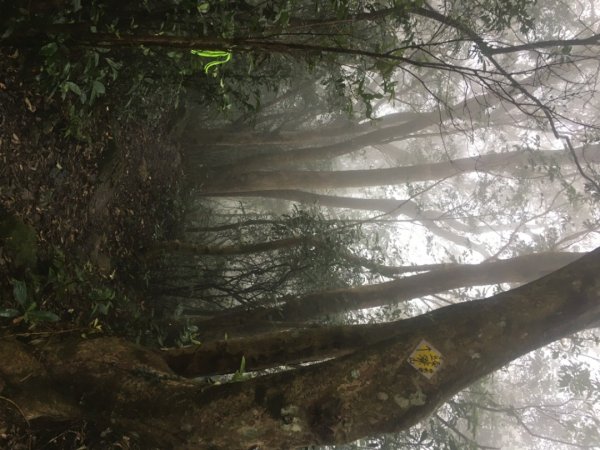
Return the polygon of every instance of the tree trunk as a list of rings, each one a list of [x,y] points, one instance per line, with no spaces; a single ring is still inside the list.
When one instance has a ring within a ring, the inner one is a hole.
[[[437,409],[439,405],[470,384],[529,351],[600,322],[600,249],[596,251],[554,273],[520,288],[485,299],[448,306],[412,319],[396,322],[403,329],[396,336],[366,347],[350,355],[296,370],[260,377],[243,382],[208,387],[182,378],[169,369],[160,354],[114,338],[50,342],[34,352],[14,339],[0,339],[3,412],[16,409],[31,427],[43,426],[44,421],[85,420],[91,427],[121,429],[137,433],[146,448],[201,449],[285,449],[309,445],[340,444],[373,434],[395,432],[409,428]],[[410,355],[424,344],[439,350],[439,359],[420,360]],[[421,371],[414,369],[420,362]]]
[[[299,322],[367,308],[372,308],[434,294],[463,287],[487,285],[508,282],[529,282],[579,258],[581,253],[540,253],[486,263],[459,265],[378,284],[324,291],[288,300],[275,307],[247,310],[240,307],[206,322],[200,322],[200,336],[206,339],[214,335],[217,330],[221,337],[225,331],[230,336],[245,335],[245,324],[261,322]]]
[[[397,125],[403,122],[416,119],[421,114],[410,112],[392,114],[361,124],[355,121],[349,121],[342,125],[334,124],[311,130],[291,131],[286,131],[275,133],[266,133],[242,131],[231,129],[226,134],[222,134],[217,142],[210,144],[219,147],[245,147],[252,146],[286,148],[296,148],[293,152],[297,151],[302,152],[306,146],[311,148],[320,147],[340,141],[348,142],[349,138],[359,136],[388,126]],[[186,131],[186,144],[190,147],[195,145],[202,146],[206,144],[206,133],[211,133],[211,129],[199,129],[195,126]],[[256,157],[271,157],[279,152],[270,152],[265,154],[248,157],[249,163]],[[194,121],[193,125],[197,125]],[[319,159],[318,155],[314,155]]]
[[[449,224],[454,229],[465,232],[470,232],[469,227],[456,219],[444,218],[446,213],[434,210],[424,211],[412,200],[388,199],[383,198],[375,199],[351,197],[345,197],[317,194],[296,190],[267,190],[263,191],[257,191],[221,194],[217,196],[261,197],[283,199],[311,205],[339,208],[345,208],[378,212],[382,212],[392,217],[403,215],[422,223],[431,233],[458,245],[477,252],[485,258],[491,257],[485,246],[477,243],[470,239],[437,225],[435,221],[442,221]]]
[[[529,152],[522,150],[514,152],[496,153],[453,160],[445,162],[369,170],[319,171],[284,170],[274,171],[255,171],[240,173],[233,177],[228,173],[220,171],[208,171],[195,181],[205,195],[256,191],[302,189],[330,189],[392,185],[416,182],[440,180],[469,172],[484,172],[494,170],[512,171],[516,168],[526,166],[532,162],[540,163],[546,161],[561,165],[572,161],[572,154],[566,150],[558,151],[543,151]],[[600,162],[600,143],[590,146],[577,148],[575,152],[576,156],[589,162]]]
[[[232,373],[238,371],[243,357],[246,371],[253,371],[271,368],[283,365],[292,365],[323,360],[348,354],[365,346],[394,336],[403,328],[394,323],[383,323],[381,324],[322,326],[318,325],[307,325],[303,327],[286,330],[261,333],[243,338],[237,338],[206,342],[196,346],[168,349],[163,352],[163,357],[169,366],[177,373],[186,377],[193,377]]]
[[[255,253],[261,253],[290,248],[311,242],[313,239],[309,236],[301,236],[251,244],[245,244],[213,247],[175,240],[157,243],[152,249],[147,252],[146,257],[154,257],[162,253],[175,253],[197,255],[226,256],[252,254]]]
[[[434,125],[439,125],[448,120],[467,119],[472,121],[481,117],[483,112],[499,104],[501,99],[497,96],[481,95],[460,102],[445,109],[421,113],[407,112],[401,112],[390,114],[364,124],[359,124],[349,127],[300,132],[293,135],[293,141],[289,135],[284,140],[274,141],[280,145],[289,145],[295,143],[306,146],[317,138],[331,140],[337,138],[338,142],[323,144],[313,144],[309,147],[286,151],[279,150],[243,158],[233,164],[221,166],[217,170],[232,173],[254,170],[274,169],[318,161],[328,160],[354,152],[368,146],[412,138],[417,133]],[[250,142],[255,144],[256,140],[243,140],[241,144]],[[504,114],[504,110],[499,110],[500,114]],[[272,139],[265,142],[272,143]]]
[[[348,252],[343,257],[354,264],[355,264],[365,268],[374,273],[376,273],[389,278],[394,278],[401,274],[446,270],[452,268],[460,267],[460,264],[456,263],[447,263],[427,264],[408,266],[396,266],[379,263],[368,258],[362,257]]]
[[[471,231],[469,226],[455,219],[451,218],[447,212],[432,210],[423,210],[417,203],[410,199],[376,198],[344,197],[311,193],[306,191],[290,190],[274,190],[270,191],[257,191],[236,193],[230,195],[244,197],[258,197],[282,199],[310,205],[338,208],[342,208],[385,213],[392,217],[403,215],[420,222],[439,221],[447,223],[458,231],[467,232]]]

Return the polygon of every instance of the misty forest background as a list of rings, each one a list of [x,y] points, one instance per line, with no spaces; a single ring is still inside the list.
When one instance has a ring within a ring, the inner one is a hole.
[[[436,2],[401,0],[251,0],[238,2],[190,0],[58,0],[0,2],[0,113],[0,335],[39,348],[57,339],[117,336],[151,348],[205,348],[208,355],[201,372],[190,370],[200,383],[238,383],[273,371],[290,370],[349,353],[380,338],[363,336],[340,350],[333,334],[325,339],[335,351],[311,354],[326,347],[323,336],[285,344],[278,354],[268,353],[278,332],[330,329],[347,324],[380,324],[414,317],[449,305],[497,295],[556,271],[599,246],[600,150],[598,76],[600,61],[600,3],[594,0],[455,0]],[[321,448],[350,449],[549,449],[600,448],[600,356],[597,328],[593,327],[530,353],[474,383],[408,430]],[[136,434],[79,423],[41,431],[12,417],[15,403],[0,383],[0,443],[11,448],[138,448]]]

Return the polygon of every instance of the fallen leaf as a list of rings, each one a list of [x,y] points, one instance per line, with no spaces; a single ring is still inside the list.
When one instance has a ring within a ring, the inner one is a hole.
[[[25,98],[24,100],[27,107],[30,112],[34,112],[36,111],[36,107],[33,105],[32,104],[28,98]]]
[[[24,189],[21,194],[21,198],[24,200],[30,200],[34,199],[34,197],[30,190]]]

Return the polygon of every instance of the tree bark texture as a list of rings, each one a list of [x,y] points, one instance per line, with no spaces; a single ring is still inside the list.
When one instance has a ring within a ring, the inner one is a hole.
[[[13,339],[0,339],[2,409],[17,408],[31,427],[46,421],[85,420],[98,426],[109,425],[135,431],[148,448],[175,449],[289,449],[312,444],[337,444],[374,434],[400,431],[418,423],[458,391],[527,352],[598,323],[600,316],[600,250],[596,250],[564,268],[527,285],[489,298],[453,305],[397,323],[402,329],[397,335],[345,356],[315,365],[240,382],[208,387],[180,377],[169,368],[159,353],[114,338],[56,341],[33,349]],[[410,355],[424,340],[439,351],[441,365],[427,378],[409,363]]]
[[[379,324],[322,326],[318,325],[305,325],[304,327],[287,330],[261,333],[243,338],[224,339],[217,341],[209,341],[201,345],[164,350],[163,356],[167,363],[176,373],[188,377],[194,377],[232,373],[239,370],[243,356],[246,371],[255,371],[285,365],[292,365],[323,360],[348,354],[366,345],[381,341],[397,334],[403,328],[394,323],[383,323]]]

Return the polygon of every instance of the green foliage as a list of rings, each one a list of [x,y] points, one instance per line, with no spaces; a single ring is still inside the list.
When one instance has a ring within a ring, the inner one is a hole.
[[[153,311],[140,308],[139,304],[131,301],[125,293],[117,291],[110,279],[98,274],[95,268],[88,263],[82,265],[64,255],[61,250],[54,248],[48,258],[39,262],[35,268],[28,268],[20,277],[11,279],[12,291],[12,298],[0,311],[0,320],[9,318],[14,326],[25,324],[30,329],[46,323],[62,321],[63,326],[67,324],[96,332],[120,334],[145,343],[156,345],[164,334],[159,322],[154,319]],[[61,310],[60,316],[53,312]]]
[[[517,1],[509,0],[470,0],[466,1],[454,2],[454,8],[453,12],[459,19],[472,21],[476,19],[482,22],[486,31],[493,31],[498,32],[510,27],[515,22],[519,24],[522,33],[526,33],[532,29],[533,25],[532,8],[536,4],[536,0],[521,0]],[[470,25],[477,29],[476,24],[472,22]]]
[[[234,373],[231,379],[232,383],[233,382],[245,381],[248,377],[245,370],[246,361],[244,356],[242,356],[239,369]]]
[[[54,322],[59,320],[58,316],[51,312],[40,310],[41,306],[51,305],[58,308],[70,304],[75,293],[77,282],[65,268],[64,255],[56,250],[45,273],[43,269],[27,270],[22,280],[13,279],[11,283],[13,287],[13,300],[18,308],[9,308],[2,310],[0,317],[14,318],[14,323],[24,322],[32,326],[42,322]]]
[[[332,54],[317,49],[335,48],[353,51],[385,51],[399,46],[396,27],[401,14],[390,15],[389,20],[385,19],[361,22],[346,20],[354,15],[363,13],[365,8],[372,12],[377,11],[376,2],[361,4],[347,1],[327,2],[273,2],[264,3],[246,16],[244,34],[257,36],[264,35],[271,36],[283,46],[297,41],[312,46],[315,50],[289,50],[292,55],[259,51],[248,54],[236,54],[236,63],[223,68],[219,74],[219,92],[224,102],[222,109],[227,110],[242,108],[259,109],[263,94],[281,91],[282,83],[291,85],[300,74],[308,74],[321,85],[331,110],[341,110],[348,114],[372,115],[372,101],[388,96],[393,96],[395,84],[391,79],[396,67],[383,61],[371,61],[348,54]],[[232,22],[228,17],[236,16],[233,8],[228,16],[221,10],[222,27],[226,29],[233,27]],[[377,75],[383,76],[379,88],[374,88],[366,81]],[[377,42],[376,49],[370,47],[368,42]],[[402,25],[409,25],[405,19]]]
[[[177,340],[176,344],[181,347],[189,345],[201,345],[201,341],[197,339],[199,329],[198,326],[187,323],[180,329],[179,336]],[[176,311],[175,318],[177,318],[179,314]]]
[[[11,259],[15,268],[26,268],[30,269],[34,267],[37,261],[37,235],[35,229],[25,223],[18,218],[10,216],[0,220],[0,241],[5,255]]]
[[[108,316],[110,311],[113,306],[113,302],[116,294],[114,290],[110,288],[106,287],[97,287],[91,289],[89,296],[92,301],[92,308],[91,315],[94,319],[99,316]]]
[[[352,246],[364,239],[360,225],[351,225],[327,220],[322,211],[316,208],[304,209],[294,206],[292,212],[281,216],[282,221],[273,223],[263,239],[267,236],[271,239],[282,239],[301,236],[308,239],[302,244],[286,250],[284,257],[297,273],[297,281],[290,288],[293,292],[305,293],[319,290],[325,287],[330,288],[362,284],[361,269],[347,260],[344,256]]]
[[[592,379],[590,370],[584,363],[574,363],[567,365],[562,365],[559,370],[559,378],[558,385],[561,390],[569,392],[574,395],[579,397],[588,398],[591,396],[598,396],[598,387],[600,387],[600,383]]]
[[[360,227],[343,222],[326,220],[320,211],[295,207],[289,214],[256,220],[252,215],[240,215],[238,227],[234,221],[228,228],[214,233],[190,235],[187,239],[200,243],[201,239],[208,243],[212,240],[235,242],[243,246],[266,242],[290,240],[291,244],[265,252],[247,253],[232,255],[206,255],[193,257],[193,265],[189,255],[175,253],[166,255],[163,261],[151,270],[150,289],[178,302],[180,306],[175,309],[175,315],[181,318],[188,314],[210,314],[211,310],[240,305],[247,307],[272,306],[285,296],[294,295],[304,295],[312,292],[361,284],[367,277],[360,266],[346,256],[348,251],[359,242],[365,239]]]
[[[14,279],[11,281],[13,288],[13,298],[19,307],[18,309],[10,308],[6,308],[0,309],[0,318],[6,318],[13,319],[13,323],[17,324],[22,321],[27,324],[32,328],[38,324],[44,322],[56,322],[61,319],[55,314],[49,311],[40,310],[37,302],[24,281]]]
[[[280,0],[228,2],[214,1],[136,2],[115,8],[111,0],[96,0],[89,2],[73,2],[66,8],[13,20],[9,28],[16,31],[32,26],[52,29],[47,42],[39,42],[42,65],[38,78],[49,96],[60,93],[69,122],[66,133],[83,139],[92,106],[103,96],[112,96],[124,105],[125,113],[130,108],[139,113],[148,109],[142,104],[149,93],[165,90],[165,99],[176,107],[183,84],[193,86],[200,94],[226,112],[239,110],[257,111],[265,94],[280,92],[302,74],[308,74],[321,85],[331,110],[371,117],[376,103],[383,98],[394,99],[396,92],[395,74],[402,69],[397,61],[388,60],[386,56],[414,58],[419,63],[415,49],[422,45],[411,10],[424,5],[421,0],[368,1],[336,0],[318,1]],[[478,0],[448,4],[448,15],[481,33],[503,30],[516,21],[527,31],[531,26],[530,8],[534,1],[504,1]],[[223,48],[216,47],[193,51],[218,59],[204,64],[188,51],[133,45],[128,49],[111,49],[110,44],[94,45],[96,34],[113,36],[126,41],[127,36],[176,36],[180,42],[205,37],[224,40]],[[248,39],[253,41],[231,59],[231,40],[242,43]],[[81,46],[77,42],[82,34],[93,44]],[[455,48],[444,52],[459,53],[460,45]],[[479,18],[478,23],[469,23],[470,18]],[[130,85],[127,89],[119,87],[121,83]],[[270,43],[263,48],[261,40]],[[382,55],[375,58],[364,55]]]
[[[145,322],[148,318],[129,299],[124,293],[118,293],[105,277],[99,276],[93,266],[88,263],[80,265],[70,260],[59,250],[55,248],[46,276],[40,275],[34,280],[42,286],[41,292],[44,292],[48,303],[59,305],[73,305],[70,311],[76,321],[84,321],[83,325],[90,326],[97,331],[106,332],[117,332],[125,334],[140,333],[139,326],[143,321],[143,328],[148,329]]]
[[[34,67],[32,71],[43,95],[58,106],[57,118],[52,118],[52,123],[59,123],[65,136],[71,136],[79,140],[89,141],[94,123],[98,116],[108,111],[119,119],[128,119],[137,115],[141,121],[150,118],[150,125],[155,126],[164,115],[164,110],[176,107],[179,100],[182,76],[190,74],[193,65],[188,62],[185,70],[173,65],[166,51],[153,52],[144,47],[116,50],[103,45],[79,45],[79,36],[87,34],[105,33],[118,36],[122,33],[134,33],[139,27],[135,16],[148,14],[150,10],[145,1],[115,9],[110,0],[93,0],[89,2],[67,2],[59,8],[52,7],[23,10],[16,8],[3,24],[8,28],[4,37],[35,34],[36,40],[33,46],[27,46],[20,51],[25,54],[26,64]],[[181,16],[173,13],[165,15],[157,22],[158,13],[151,13],[151,27],[157,27],[157,33],[162,33],[169,20],[178,21]]]
[[[73,58],[72,51],[63,43],[59,41],[49,43],[42,46],[39,53],[42,59],[41,73],[37,75],[37,79],[47,89],[49,98],[58,92],[64,101],[69,95],[69,100],[78,102],[82,105],[92,106],[96,100],[106,93],[106,85],[117,79],[122,64],[105,55],[110,51],[103,48],[81,49],[77,59]]]
[[[426,39],[417,35],[416,22],[410,11],[423,5],[423,1],[367,1],[333,0],[312,2],[294,1],[268,1],[250,5],[244,2],[225,4],[221,2],[203,2],[200,7],[202,19],[210,18],[214,32],[208,35],[243,40],[249,36],[258,41],[262,38],[285,50],[270,51],[271,46],[262,50],[260,42],[248,46],[253,52],[236,54],[236,63],[221,66],[211,91],[219,95],[212,98],[219,103],[224,111],[240,108],[258,109],[260,105],[260,92],[281,90],[281,81],[288,82],[300,73],[308,73],[321,84],[333,110],[341,109],[348,114],[372,117],[375,102],[384,98],[394,99],[396,91],[394,77],[401,68],[399,62],[386,59],[386,56],[414,58],[416,63],[423,63],[418,59],[429,54],[430,50],[417,54],[416,49],[423,45]],[[517,22],[525,32],[532,27],[531,8],[534,2],[529,0],[520,2],[480,0],[448,3],[446,14],[483,35],[505,29]],[[443,50],[449,54],[458,54],[462,49],[461,45],[453,43],[454,47]],[[470,23],[470,18],[480,18],[478,22]],[[418,77],[412,66],[409,73]],[[290,66],[297,66],[295,71],[290,70]],[[367,54],[381,57],[366,57]]]

